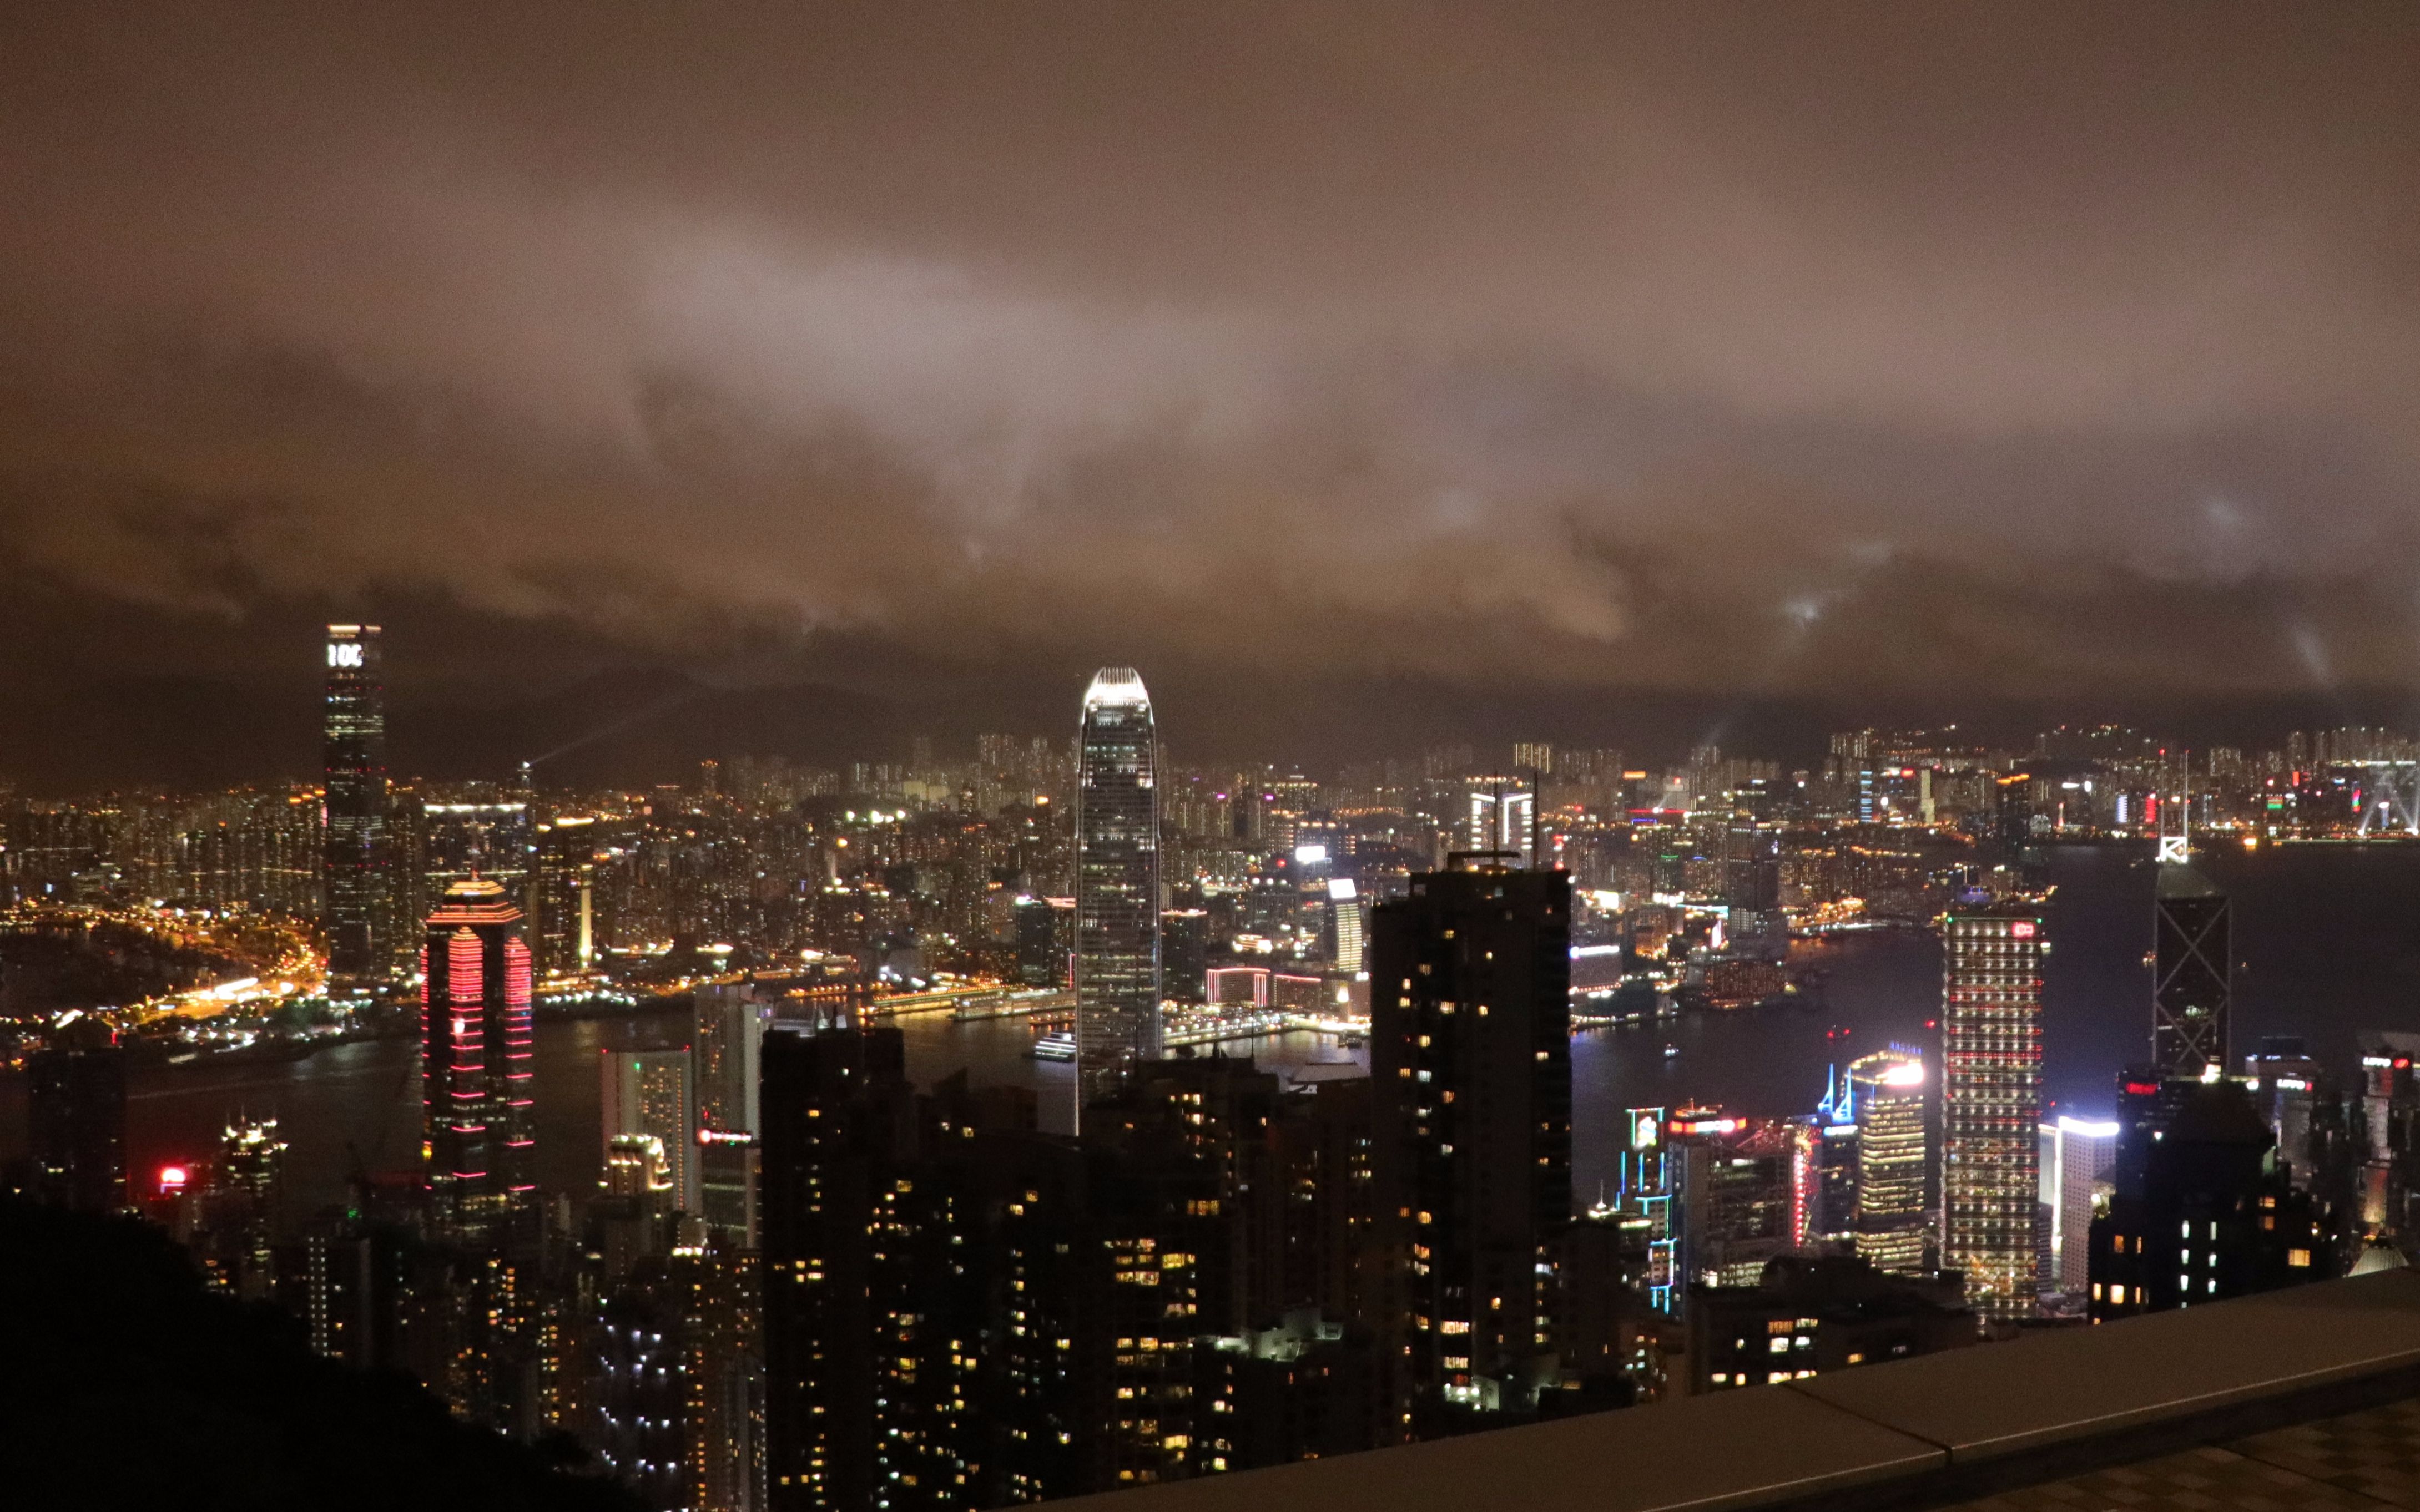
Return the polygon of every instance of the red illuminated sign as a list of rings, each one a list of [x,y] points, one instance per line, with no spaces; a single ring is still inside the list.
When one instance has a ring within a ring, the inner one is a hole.
[[[2036,925],[2031,921],[2018,921],[2011,924],[2010,932],[2013,938],[2032,938],[2036,933]]]

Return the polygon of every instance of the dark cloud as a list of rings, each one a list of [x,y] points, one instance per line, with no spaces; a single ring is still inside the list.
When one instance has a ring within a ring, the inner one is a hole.
[[[0,32],[0,568],[56,647],[0,656],[21,680],[129,673],[113,612],[182,625],[138,670],[232,677],[318,609],[399,595],[450,623],[537,625],[586,659],[933,688],[1120,658],[1166,669],[1241,730],[1280,688],[1341,708],[1381,687],[1534,688],[1544,708],[1628,695],[1809,701],[2314,696],[2412,685],[2420,561],[2409,522],[2420,465],[2420,22],[2408,8],[2195,5],[2122,8],[1272,6],[24,8]]]

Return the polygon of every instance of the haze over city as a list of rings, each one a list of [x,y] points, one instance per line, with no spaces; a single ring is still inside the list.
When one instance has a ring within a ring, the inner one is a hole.
[[[1141,665],[1171,691],[1181,744],[1224,758],[1384,728],[1404,749],[1479,706],[1615,726],[1634,692],[1676,752],[1738,708],[1957,717],[2006,701],[2061,718],[2195,711],[2224,738],[2230,700],[2283,701],[2282,728],[2406,709],[2420,566],[2409,524],[2420,384],[2412,15],[2397,6],[1790,9],[1628,7],[903,8],[623,12],[546,6],[170,10],[46,6],[9,23],[0,159],[18,211],[1,232],[0,696],[41,712],[39,741],[11,730],[0,764],[43,780],[175,737],[196,708],[243,708],[210,727],[210,778],[295,776],[308,731],[267,729],[291,628],[352,614],[414,630],[397,690],[444,708],[446,739],[476,739],[472,708],[524,705],[613,669],[664,666],[729,685],[830,684],[930,719],[971,694],[1030,703],[1107,659]]]

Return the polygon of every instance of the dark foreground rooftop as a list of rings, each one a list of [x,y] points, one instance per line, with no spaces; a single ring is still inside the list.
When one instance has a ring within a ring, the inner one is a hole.
[[[1993,1512],[2332,1508],[2420,1507],[2420,1273],[2398,1271],[1763,1387],[1430,1443],[1121,1493],[1115,1512],[1458,1512],[1472,1508],[1585,1507],[1590,1512],[1899,1511],[1971,1504]]]

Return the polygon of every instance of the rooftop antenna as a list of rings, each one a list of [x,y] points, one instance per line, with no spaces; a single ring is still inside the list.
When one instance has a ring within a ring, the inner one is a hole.
[[[1530,825],[1529,850],[1531,870],[1544,870],[1542,847],[1542,799],[1544,768],[1533,764],[1530,770]]]
[[[2157,858],[2159,864],[2180,866],[2189,864],[2190,856],[2189,834],[2190,798],[2180,795],[2164,804],[2159,818]],[[2168,810],[2171,807],[2177,811],[2179,818],[2177,834],[2168,834]]]

